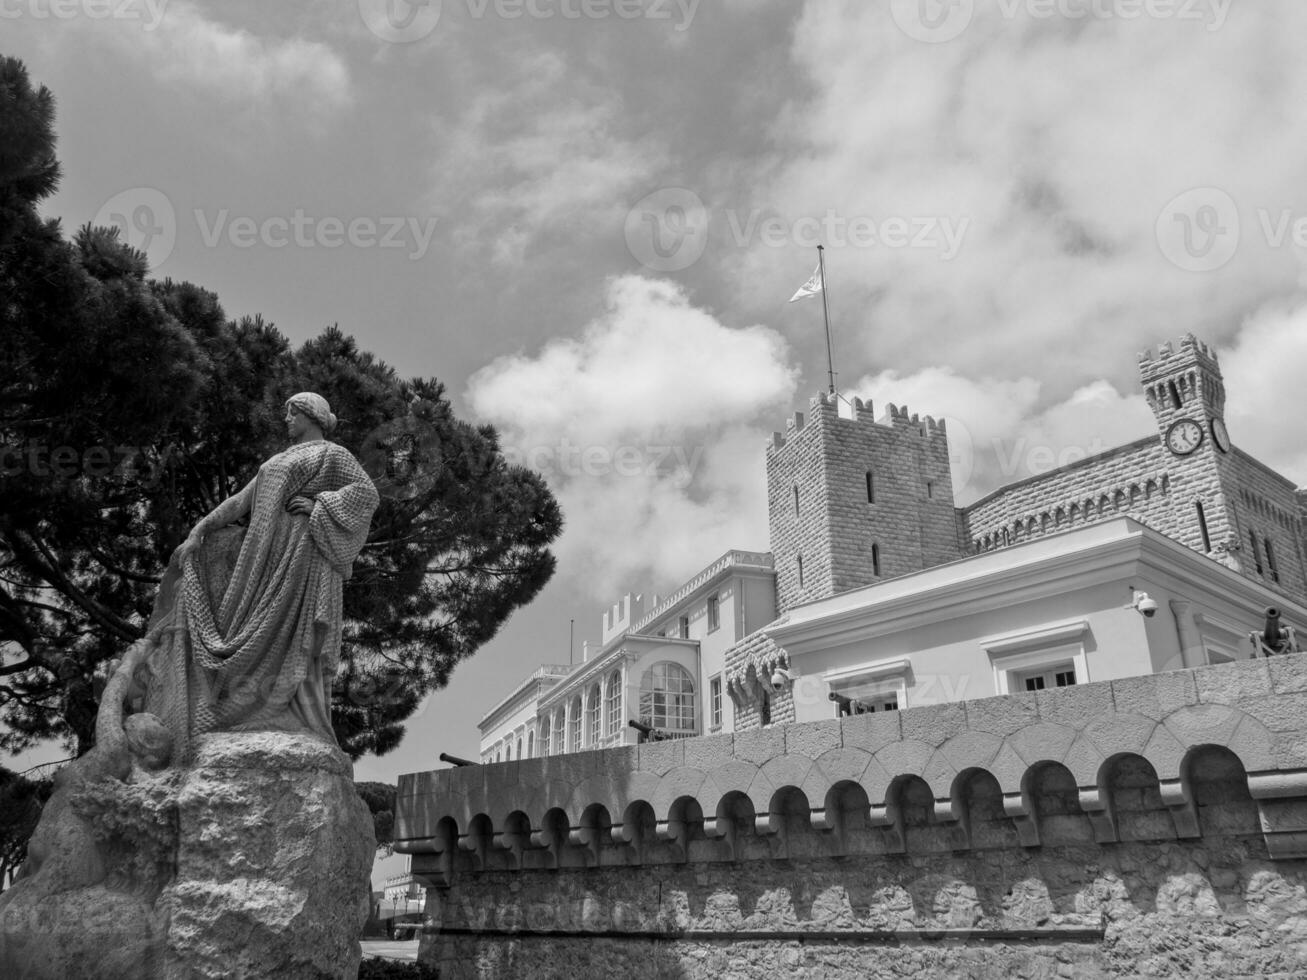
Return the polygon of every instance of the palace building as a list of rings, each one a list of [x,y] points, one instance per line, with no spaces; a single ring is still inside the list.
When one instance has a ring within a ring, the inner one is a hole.
[[[727,552],[665,599],[630,596],[606,615],[601,642],[576,665],[542,667],[484,717],[481,764],[401,776],[394,842],[427,892],[420,959],[450,977],[604,975],[683,977],[916,977],[1301,976],[1307,960],[1307,654],[1299,653],[1293,627],[1305,627],[1303,496],[1292,483],[1237,448],[1224,428],[1221,371],[1211,350],[1189,337],[1139,358],[1141,380],[1157,422],[1154,434],[956,507],[945,426],[892,405],[878,421],[864,402],[844,417],[833,399],[818,396],[766,448],[771,552]],[[629,722],[655,730],[647,741]]]
[[[963,508],[954,504],[946,426],[891,404],[878,421],[871,405],[855,398],[851,417],[841,414],[835,398],[821,394],[774,435],[766,450],[771,552],[729,551],[664,599],[629,594],[604,615],[601,643],[576,665],[540,667],[482,719],[481,762],[491,762],[632,744],[640,738],[630,719],[657,730],[662,737],[683,737],[837,716],[841,712],[873,712],[1084,683],[1250,658],[1271,606],[1287,624],[1307,624],[1307,574],[1302,529],[1305,496],[1292,482],[1234,446],[1223,422],[1225,395],[1218,358],[1206,345],[1190,336],[1139,356],[1140,381],[1157,423],[1154,434],[1002,488]]]

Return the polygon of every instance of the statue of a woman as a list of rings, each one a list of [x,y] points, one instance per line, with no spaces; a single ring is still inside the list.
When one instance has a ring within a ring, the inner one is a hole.
[[[330,716],[332,683],[340,655],[342,624],[342,585],[366,539],[379,496],[371,480],[348,450],[325,439],[337,420],[321,395],[301,392],[288,400],[286,422],[292,445],[263,463],[254,479],[201,520],[174,554],[157,599],[151,632],[153,638],[143,710],[159,715],[174,737],[175,756],[186,757],[195,736],[214,731],[307,731],[335,743]],[[230,525],[247,519],[243,533]]]

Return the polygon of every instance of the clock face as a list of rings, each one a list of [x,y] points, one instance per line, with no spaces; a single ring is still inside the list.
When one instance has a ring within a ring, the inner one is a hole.
[[[1192,453],[1201,445],[1204,435],[1202,427],[1192,419],[1180,419],[1172,424],[1165,435],[1165,444],[1175,455],[1187,455]]]
[[[1222,419],[1218,417],[1212,419],[1210,423],[1210,428],[1214,443],[1221,451],[1227,453],[1230,451],[1231,445],[1226,427]]]

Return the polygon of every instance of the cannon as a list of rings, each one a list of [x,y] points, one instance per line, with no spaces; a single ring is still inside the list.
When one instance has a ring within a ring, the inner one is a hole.
[[[442,752],[438,755],[439,761],[451,764],[456,767],[461,767],[477,765],[478,763]]]
[[[633,719],[628,719],[628,727],[636,729],[640,736],[639,741],[642,743],[648,741],[660,741],[669,739],[671,737],[664,730],[642,723]]]

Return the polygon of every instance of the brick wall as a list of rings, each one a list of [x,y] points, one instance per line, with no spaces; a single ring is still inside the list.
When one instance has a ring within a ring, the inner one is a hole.
[[[778,609],[781,613],[796,605],[956,559],[963,554],[957,536],[946,432],[942,424],[891,405],[881,422],[874,421],[873,405],[854,399],[854,418],[840,418],[835,400],[823,395],[812,400],[808,416],[796,415],[785,434],[776,434],[767,452],[768,495],[771,544],[777,571]],[[799,558],[804,562],[800,583]]]

